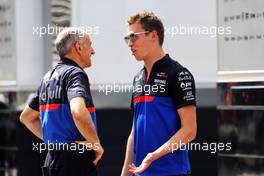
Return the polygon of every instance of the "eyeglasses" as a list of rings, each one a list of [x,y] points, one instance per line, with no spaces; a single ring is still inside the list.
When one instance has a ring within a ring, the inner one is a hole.
[[[149,31],[144,31],[142,32],[132,33],[129,35],[124,37],[124,39],[127,45],[130,40],[133,44],[138,38],[138,35],[142,34],[146,34],[151,32]]]

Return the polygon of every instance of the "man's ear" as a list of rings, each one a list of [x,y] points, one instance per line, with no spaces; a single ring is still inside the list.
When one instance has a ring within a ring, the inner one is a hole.
[[[157,37],[158,39],[158,36],[157,31],[153,30],[151,33],[151,37],[154,41]]]
[[[82,49],[82,47],[80,43],[79,42],[75,42],[74,47],[77,53],[80,54]]]

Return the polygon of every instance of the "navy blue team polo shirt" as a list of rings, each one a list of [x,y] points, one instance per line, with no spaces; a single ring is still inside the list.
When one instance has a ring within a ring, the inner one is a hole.
[[[147,83],[145,80],[146,70],[144,67],[134,78],[133,83],[134,90],[132,96],[131,107],[134,112],[134,149],[136,166],[139,166],[148,153],[155,151],[157,149],[170,139],[181,127],[181,122],[177,109],[187,105],[195,105],[195,83],[192,74],[184,67],[174,60],[173,61],[168,54],[154,64]],[[187,174],[191,172],[188,154],[188,150],[178,150],[164,156],[153,162],[147,170],[143,172],[140,176],[173,176],[181,174]]]
[[[89,84],[88,76],[85,72],[78,64],[71,60],[66,58],[61,58],[60,62],[55,66],[48,72],[47,72],[42,80],[40,85],[36,94],[30,102],[29,107],[40,112],[41,122],[43,135],[43,139],[45,143],[72,143],[76,141],[81,141],[86,140],[81,134],[74,123],[69,104],[70,100],[75,97],[83,97],[85,101],[86,106],[91,115],[93,122],[96,128],[96,117],[95,110],[90,91]]]

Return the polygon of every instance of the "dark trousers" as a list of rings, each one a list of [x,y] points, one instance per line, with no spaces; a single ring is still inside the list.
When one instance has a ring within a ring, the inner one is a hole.
[[[95,157],[94,151],[85,151],[84,153],[80,153],[77,151],[58,151],[52,150],[54,151],[48,151],[45,162],[44,166],[42,168],[42,172],[43,176],[97,176],[96,166],[92,163]]]

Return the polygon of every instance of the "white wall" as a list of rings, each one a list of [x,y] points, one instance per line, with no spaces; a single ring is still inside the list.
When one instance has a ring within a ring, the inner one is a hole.
[[[182,25],[188,26],[216,26],[216,2],[211,0],[187,0],[183,1],[177,0],[171,1],[151,0],[153,1],[141,0],[135,0],[131,1],[127,0],[107,1],[97,0],[99,1],[73,0],[73,25],[78,26],[80,25],[93,27],[91,35],[96,53],[93,59],[93,67],[87,71],[92,83],[131,83],[133,77],[142,66],[144,64],[136,62],[123,40],[123,38],[127,31],[126,20],[132,14],[146,10],[151,10],[160,16],[164,24],[167,28]],[[164,45],[164,49],[174,58],[191,70],[196,79],[197,87],[208,87],[215,86],[217,65],[217,51],[216,38],[209,35],[200,34],[192,35],[170,35],[166,33]]]
[[[39,84],[44,73],[44,59],[52,59],[50,58],[44,58],[44,38],[33,34],[33,27],[43,26],[43,4],[42,0],[15,0],[15,14],[16,20],[15,18],[16,34],[15,32],[16,38],[16,46],[17,68],[17,87],[20,89],[36,89],[36,86]]]
[[[160,16],[167,29],[181,25],[197,26],[199,27],[206,26],[208,27],[216,25],[216,2],[211,0],[189,0],[181,1],[177,0],[164,2],[160,0],[151,0],[153,1],[140,0],[128,1],[130,0],[107,1],[97,0],[99,1],[73,0],[72,15],[72,21],[73,25],[90,26],[91,35],[96,54],[93,58],[93,67],[87,70],[92,84],[100,83],[131,83],[133,77],[144,64],[136,61],[123,40],[124,35],[126,35],[127,29],[126,19],[131,15],[146,10],[153,11]],[[43,11],[43,0],[15,0],[15,34],[16,44],[17,76],[17,84],[21,87],[33,87],[38,85],[44,73],[45,60],[51,58],[44,58],[45,54],[44,38],[33,34],[33,27],[43,26],[44,13],[50,13]],[[171,57],[177,60],[191,70],[196,79],[197,87],[204,87],[215,86],[217,62],[216,38],[209,35],[196,34],[192,35],[182,35],[178,34],[173,36],[166,32],[164,46],[165,51],[171,55]]]
[[[0,53],[0,87],[4,85],[15,85],[16,81],[16,52],[14,52],[16,47],[15,46],[15,25],[14,18],[15,20],[14,10],[15,12],[14,4],[14,0],[0,0]]]
[[[232,29],[232,34],[228,35],[219,36],[219,66],[218,64],[219,71],[242,71],[259,70],[263,71],[264,65],[264,52],[263,48],[264,44],[264,37],[263,33],[264,29],[264,16],[263,12],[264,6],[264,0],[254,0],[234,1],[230,1],[218,0],[219,4],[218,17],[219,25],[224,26],[230,26]],[[238,15],[239,19],[236,19]],[[235,17],[233,19],[230,17]],[[248,13],[248,16],[245,14]],[[244,38],[247,37],[247,39]]]

